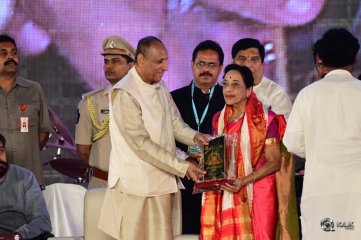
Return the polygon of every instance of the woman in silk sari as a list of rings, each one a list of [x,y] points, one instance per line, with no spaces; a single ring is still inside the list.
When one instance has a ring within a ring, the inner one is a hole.
[[[259,239],[264,240],[276,238],[276,234],[278,219],[277,197],[275,172],[279,170],[281,162],[280,143],[280,124],[285,124],[284,119],[265,108],[252,91],[253,81],[252,73],[248,68],[234,64],[230,64],[225,69],[223,85],[223,93],[226,104],[223,110],[215,115],[213,119],[214,134],[237,134],[237,144],[235,156],[235,174],[234,183],[222,186],[220,191],[207,192],[203,193],[201,224],[201,239],[206,240],[210,239],[217,240]]]

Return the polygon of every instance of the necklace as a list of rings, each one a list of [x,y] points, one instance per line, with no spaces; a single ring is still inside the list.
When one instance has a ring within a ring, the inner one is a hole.
[[[235,123],[237,123],[244,115],[244,114],[243,112],[240,116],[236,117],[234,117],[232,121]]]

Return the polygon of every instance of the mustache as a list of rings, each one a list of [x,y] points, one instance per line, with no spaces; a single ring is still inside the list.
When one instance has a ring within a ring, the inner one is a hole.
[[[18,64],[15,60],[11,59],[9,60],[4,63],[4,66],[9,65],[7,64],[14,63],[17,67]]]
[[[208,76],[213,77],[213,75],[209,72],[204,72],[199,75],[200,77],[203,76]]]

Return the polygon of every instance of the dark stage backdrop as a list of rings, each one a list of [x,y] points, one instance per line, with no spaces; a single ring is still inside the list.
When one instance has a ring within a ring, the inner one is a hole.
[[[38,82],[42,85],[51,108],[65,124],[74,137],[77,105],[82,93],[107,84],[103,76],[101,49],[103,39],[110,35],[119,35],[125,38],[135,47],[139,39],[148,35],[154,35],[163,40],[168,50],[169,58],[169,71],[165,74],[164,79],[170,90],[186,85],[192,80],[191,63],[191,55],[196,44],[205,39],[211,39],[219,42],[225,53],[225,64],[231,63],[231,45],[240,38],[248,37],[257,38],[266,45],[265,75],[282,85],[293,99],[302,88],[317,79],[314,69],[311,48],[313,42],[319,38],[326,29],[333,27],[345,27],[359,37],[361,36],[360,16],[361,12],[359,0],[270,0],[266,1],[254,0],[151,0],[145,1],[123,0],[79,0],[75,1],[59,0],[0,0],[0,30],[16,39],[21,56],[21,75],[27,78]],[[361,69],[359,65],[353,74],[358,75]]]

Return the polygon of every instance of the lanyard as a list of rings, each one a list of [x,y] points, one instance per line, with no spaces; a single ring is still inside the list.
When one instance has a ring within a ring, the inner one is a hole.
[[[198,132],[200,128],[200,126],[204,120],[205,117],[208,110],[210,101],[213,95],[214,90],[215,86],[215,85],[210,89],[210,93],[208,102],[203,112],[202,116],[200,120],[199,119],[196,107],[195,108],[194,98],[193,100],[194,92],[194,82],[192,81],[191,89],[192,105],[194,115],[197,125]]]

